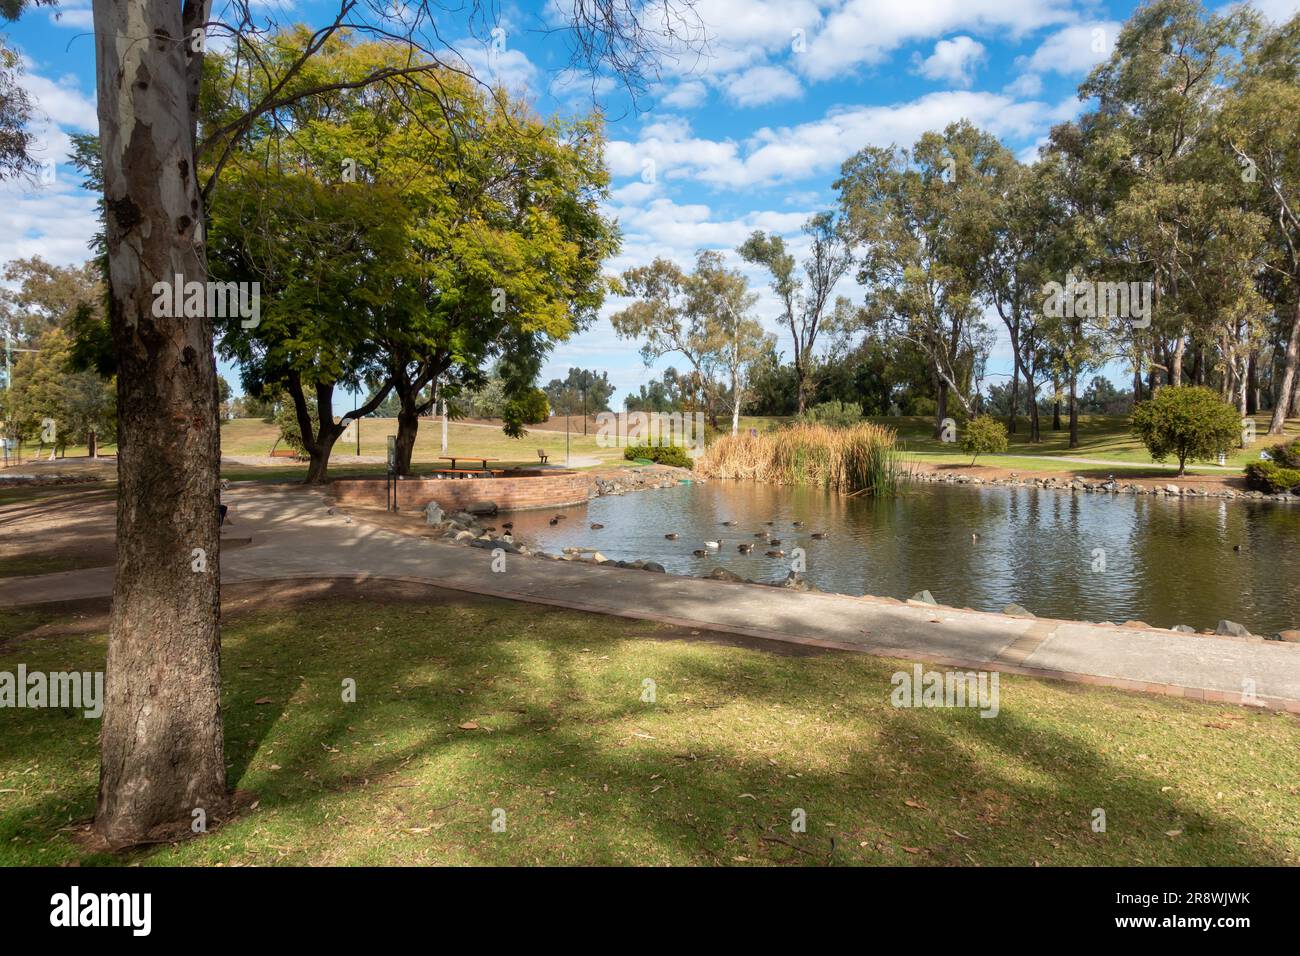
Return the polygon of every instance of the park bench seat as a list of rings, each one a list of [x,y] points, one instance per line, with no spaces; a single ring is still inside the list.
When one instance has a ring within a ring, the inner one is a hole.
[[[548,464],[548,456],[547,452],[543,449],[537,449],[537,454],[540,460],[540,464]]]

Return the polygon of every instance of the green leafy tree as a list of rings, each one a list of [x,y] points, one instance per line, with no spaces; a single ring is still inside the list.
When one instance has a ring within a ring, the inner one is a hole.
[[[1211,460],[1219,453],[1240,442],[1241,434],[1241,419],[1237,410],[1207,388],[1196,386],[1166,386],[1159,389],[1151,399],[1137,404],[1133,413],[1132,431],[1146,446],[1154,461],[1163,462],[1172,455],[1179,463],[1178,476],[1185,474],[1187,460]]]
[[[983,413],[971,419],[962,426],[960,444],[963,452],[971,455],[972,466],[980,454],[1001,454],[1006,452],[1008,447],[1008,433],[1006,425],[996,417]]]

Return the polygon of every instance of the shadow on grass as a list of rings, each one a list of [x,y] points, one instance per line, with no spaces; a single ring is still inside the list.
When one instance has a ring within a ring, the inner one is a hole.
[[[1200,759],[1176,738],[1208,713],[1192,704],[1022,680],[1004,680],[1000,716],[983,720],[974,711],[896,709],[888,705],[893,662],[844,654],[792,657],[692,640],[689,631],[422,588],[371,583],[367,599],[349,585],[321,584],[308,596],[227,620],[223,656],[226,741],[231,785],[256,792],[261,807],[201,840],[135,852],[126,859],[149,863],[263,862],[553,864],[1028,864],[1032,863],[1277,864],[1289,861],[1265,832],[1192,801],[1184,785],[1201,775]],[[123,857],[83,856],[57,829],[93,811],[97,723],[36,711],[7,711],[4,720],[21,722],[0,763],[6,789],[36,766],[46,791],[8,812],[0,801],[0,845],[9,862],[122,863]],[[92,666],[104,644],[98,637],[76,647],[27,649],[28,666]],[[1137,738],[1165,764],[1162,776],[1118,752],[1098,753],[1088,739]],[[1107,810],[1109,833],[1093,833],[1089,825],[1094,807]],[[342,701],[347,679],[356,680],[357,703]],[[496,809],[505,810],[505,833],[490,827]],[[790,829],[799,810],[807,813],[806,833]],[[13,668],[18,658],[0,651],[0,669]],[[643,700],[647,679],[654,681],[655,702]]]

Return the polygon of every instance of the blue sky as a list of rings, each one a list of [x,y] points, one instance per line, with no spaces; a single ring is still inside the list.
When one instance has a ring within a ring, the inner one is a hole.
[[[725,249],[763,294],[755,310],[788,354],[788,336],[774,322],[779,313],[762,275],[743,266],[733,250],[754,228],[782,233],[798,254],[805,246],[799,227],[811,214],[834,205],[832,186],[841,162],[864,145],[912,144],[921,133],[964,118],[993,133],[1027,161],[1052,125],[1079,115],[1076,86],[1094,63],[1106,56],[1120,26],[1137,4],[1028,0],[695,0],[707,41],[666,60],[637,104],[610,79],[570,72],[568,38],[551,30],[566,0],[502,5],[498,49],[485,42],[487,27],[439,18],[439,29],[476,73],[528,96],[544,114],[605,108],[613,186],[609,209],[625,232],[622,253],[607,265],[612,273],[663,255],[688,266],[699,248]],[[40,107],[43,154],[57,163],[54,183],[39,188],[11,182],[0,187],[0,261],[37,254],[59,263],[82,262],[94,223],[94,201],[63,162],[70,133],[96,128],[90,0],[64,0],[60,15],[38,8],[4,31],[26,59],[24,84]],[[644,367],[635,344],[617,339],[605,317],[622,304],[611,298],[598,325],[555,350],[542,378],[563,377],[571,365],[607,371],[617,388],[615,403],[679,358]],[[335,7],[329,0],[261,0],[253,9],[280,22],[322,23]],[[1300,0],[1251,0],[1270,20],[1281,21],[1300,9]],[[1010,352],[1001,336],[988,367],[993,375],[1010,371]],[[855,299],[861,293],[848,278],[838,291]],[[222,371],[238,391],[238,373],[226,366]]]

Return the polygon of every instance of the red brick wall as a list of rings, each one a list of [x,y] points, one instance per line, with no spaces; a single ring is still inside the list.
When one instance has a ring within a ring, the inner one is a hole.
[[[447,512],[461,511],[473,503],[494,502],[502,511],[553,507],[583,503],[588,500],[593,482],[589,475],[571,472],[562,472],[498,478],[430,479],[404,479],[397,481],[399,510],[422,510],[429,501],[435,501]],[[329,484],[330,492],[339,503],[384,507],[386,495],[385,478],[337,479]]]

